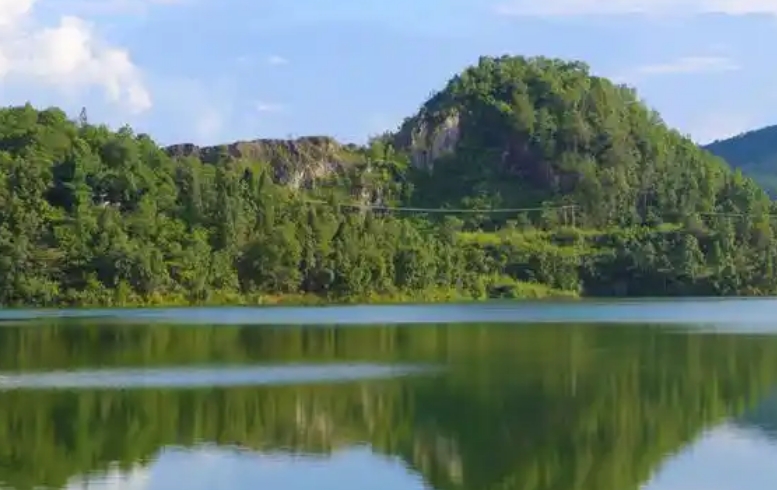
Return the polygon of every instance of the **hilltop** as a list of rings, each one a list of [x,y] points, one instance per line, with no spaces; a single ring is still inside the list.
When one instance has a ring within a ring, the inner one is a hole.
[[[764,187],[771,196],[777,196],[777,125],[749,131],[727,139],[715,141],[705,146],[705,149],[727,161],[730,165],[741,170]]]
[[[589,226],[623,225],[655,220],[676,221],[680,216],[722,210],[743,210],[756,203],[766,205],[765,196],[748,180],[734,175],[723,161],[697,148],[693,142],[666,126],[658,114],[641,103],[633,89],[590,74],[589,67],[583,63],[541,58],[505,57],[483,59],[454,78],[424,104],[418,113],[404,122],[395,141],[410,152],[416,167],[425,169],[431,178],[421,178],[416,199],[431,206],[460,206],[475,201],[482,207],[533,207],[548,203],[574,202],[580,206],[580,219]],[[744,188],[755,200],[747,204],[725,189]]]
[[[41,305],[74,304],[251,303],[273,301],[354,301],[597,295],[760,294],[777,292],[774,264],[777,254],[777,237],[770,223],[771,200],[757,184],[664,124],[659,115],[640,102],[634,90],[592,75],[584,63],[536,57],[483,58],[456,76],[398,128],[363,147],[342,144],[324,136],[285,140],[258,140],[205,148],[185,144],[162,149],[147,135],[69,120],[60,109],[37,110],[30,105],[0,110],[0,304]],[[365,206],[484,209],[533,208],[524,212],[460,214],[370,211]]]

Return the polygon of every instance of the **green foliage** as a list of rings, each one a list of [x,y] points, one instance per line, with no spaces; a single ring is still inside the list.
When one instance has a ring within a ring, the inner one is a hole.
[[[592,75],[585,64],[561,60],[504,56],[499,58],[486,57],[451,80],[445,88],[427,101],[416,116],[405,121],[395,141],[425,166],[418,169],[415,202],[431,207],[539,207],[577,203],[576,216],[566,216],[567,223],[574,218],[576,224],[591,227],[626,226],[654,221],[676,221],[685,215],[723,211],[744,212],[770,207],[766,195],[750,181],[729,173],[723,161],[698,148],[692,141],[669,129],[656,113],[641,103],[633,90]],[[564,223],[564,216],[545,215],[543,219],[547,227]],[[457,131],[446,140],[444,129],[453,125]]]
[[[145,136],[136,136],[127,127],[113,133],[106,128],[72,123],[58,110],[39,111],[27,106],[4,109],[0,114],[0,257],[0,305],[104,304],[109,305],[239,301],[279,295],[318,295],[332,299],[413,296],[412,292],[467,288],[475,276],[461,282],[457,276],[464,257],[452,242],[436,238],[436,230],[412,221],[376,215],[341,206],[363,191],[386,200],[401,192],[402,157],[392,158],[391,149],[376,141],[368,148],[351,152],[362,155],[361,163],[352,161],[353,175],[324,175],[316,188],[305,190],[282,184],[271,162],[226,158],[210,164],[192,156],[172,157]],[[323,205],[310,202],[325,197]],[[284,146],[278,144],[273,159]]]
[[[395,133],[375,137],[365,147],[345,146],[323,136],[289,141],[265,140],[200,150],[186,145],[164,149],[126,127],[117,131],[67,119],[60,109],[36,110],[29,105],[0,110],[0,305],[116,305],[177,303],[272,302],[287,299],[338,301],[439,298],[527,297],[569,295],[770,294],[777,292],[774,275],[777,241],[769,213],[777,208],[753,182],[667,127],[626,88],[590,74],[584,64],[543,58],[484,58],[452,80]],[[465,213],[460,220],[444,213],[408,214],[387,209],[399,206],[445,208],[531,207],[506,213]]]

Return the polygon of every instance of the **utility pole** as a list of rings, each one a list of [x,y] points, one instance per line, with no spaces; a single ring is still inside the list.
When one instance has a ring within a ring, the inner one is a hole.
[[[85,107],[82,107],[82,108],[79,114],[78,121],[79,126],[82,128],[88,125],[88,120],[87,111]]]

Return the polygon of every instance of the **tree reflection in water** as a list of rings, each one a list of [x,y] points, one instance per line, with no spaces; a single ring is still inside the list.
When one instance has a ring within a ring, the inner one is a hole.
[[[436,489],[607,490],[636,489],[647,480],[667,456],[683,448],[706,428],[745,411],[773,389],[777,380],[777,337],[688,332],[647,326],[544,325],[463,325],[305,328],[209,327],[74,324],[70,322],[0,329],[0,370],[9,373],[79,369],[307,363],[427,363],[446,367],[436,376],[416,375],[382,380],[220,388],[143,389],[14,390],[0,393],[0,440],[13,442],[0,445],[0,481],[20,490],[43,486],[61,487],[74,477],[118,466],[128,470],[153,460],[165,448],[209,443],[262,451],[319,454],[366,443],[376,452],[401,458]]]

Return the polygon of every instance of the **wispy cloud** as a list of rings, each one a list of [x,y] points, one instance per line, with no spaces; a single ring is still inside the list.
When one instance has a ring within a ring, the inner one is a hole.
[[[286,107],[281,104],[261,101],[255,102],[255,108],[257,112],[270,113],[276,113],[285,111]]]
[[[245,55],[241,55],[241,56],[236,57],[235,62],[238,66],[242,68],[246,68],[252,66],[255,62],[255,61],[252,57]]]
[[[58,8],[79,15],[88,17],[99,16],[132,15],[140,15],[149,13],[149,9],[158,6],[181,6],[190,4],[198,0],[57,0]]]
[[[634,70],[635,73],[645,75],[679,74],[702,73],[719,72],[736,71],[741,68],[738,63],[731,59],[726,57],[716,56],[690,56],[683,57],[671,62],[645,65],[639,67]]]
[[[289,60],[281,56],[277,55],[272,55],[267,58],[267,63],[274,66],[283,65],[289,64]]]
[[[531,0],[507,0],[493,6],[493,11],[499,15],[512,16],[566,16],[589,15],[645,14],[658,15],[678,15],[709,13],[720,13],[733,15],[756,14],[765,14],[777,16],[777,1],[771,0],[545,0],[541,1]]]
[[[736,61],[724,56],[686,56],[667,62],[646,64],[626,69],[609,77],[613,82],[631,84],[643,81],[647,78],[652,77],[678,75],[689,75],[719,73],[737,71],[742,68]]]

